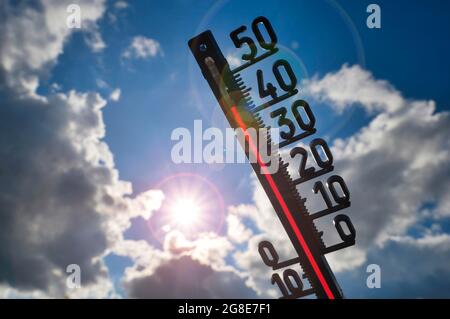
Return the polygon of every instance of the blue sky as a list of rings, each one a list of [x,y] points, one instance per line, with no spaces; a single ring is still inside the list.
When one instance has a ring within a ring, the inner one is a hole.
[[[448,40],[450,27],[450,3],[446,1],[376,1],[381,8],[381,29],[370,29],[366,26],[367,6],[374,1],[334,1],[330,0],[274,1],[207,1],[176,0],[172,1],[129,1],[128,5],[118,6],[116,0],[100,4],[105,10],[94,20],[95,28],[66,35],[61,52],[54,57],[49,66],[44,64],[36,71],[39,76],[38,95],[47,96],[72,90],[79,92],[98,92],[108,103],[101,111],[106,134],[100,139],[108,145],[120,180],[132,183],[133,193],[122,198],[135,198],[151,189],[157,189],[163,179],[181,173],[197,174],[213,183],[220,192],[226,208],[224,214],[229,214],[229,208],[247,205],[261,209],[249,164],[210,165],[206,164],[174,164],[171,158],[171,132],[178,127],[193,128],[194,120],[202,119],[204,126],[228,127],[187,46],[188,39],[208,29],[212,30],[224,54],[228,56],[239,56],[227,34],[243,24],[248,26],[255,17],[262,15],[270,20],[276,32],[281,53],[291,63],[298,78],[301,93],[304,86],[315,84],[322,89],[316,92],[305,90],[305,95],[311,102],[316,119],[318,133],[313,137],[323,137],[337,150],[339,161],[334,171],[355,182],[350,187],[356,208],[348,213],[357,226],[370,222],[366,215],[357,215],[356,209],[364,206],[357,196],[365,184],[357,182],[370,178],[370,172],[385,168],[414,173],[418,170],[426,176],[434,176],[425,167],[406,164],[395,156],[381,156],[385,166],[377,166],[375,155],[392,154],[374,149],[373,156],[363,160],[364,154],[353,158],[347,154],[353,138],[365,142],[362,132],[381,116],[392,118],[395,123],[409,119],[408,107],[415,102],[435,101],[436,110],[443,118],[450,107],[450,44]],[[425,251],[433,256],[440,249],[432,245],[440,239],[444,240],[445,252],[449,248],[446,240],[449,230],[448,214],[442,213],[446,200],[445,188],[430,190],[413,205],[405,199],[416,196],[414,186],[401,183],[416,180],[383,181],[384,175],[373,183],[374,190],[390,189],[398,193],[398,205],[388,212],[382,203],[375,203],[367,210],[387,217],[375,223],[383,226],[376,230],[368,229],[359,248],[364,260],[353,267],[342,266],[348,258],[352,258],[352,250],[333,261],[337,268],[337,274],[348,297],[395,297],[450,296],[449,286],[436,284],[435,290],[427,287],[425,281],[412,280],[409,288],[392,278],[396,272],[392,259],[397,255],[408,261],[407,251],[432,247]],[[320,81],[328,76],[340,75],[350,83],[353,75],[361,75],[369,89],[359,94],[380,93],[375,104],[381,106],[374,111],[362,96],[343,102],[329,94],[328,82]],[[104,260],[120,296],[134,295],[122,283],[126,267],[139,269],[136,255],[116,252],[109,246],[111,252]],[[165,247],[148,228],[148,220],[138,215],[130,218],[130,226],[124,229],[124,238],[132,241],[145,240],[163,256]],[[370,262],[384,264],[388,274],[385,289],[370,290],[365,287],[365,266]],[[245,252],[252,248],[244,243],[234,242],[233,247],[223,258],[226,264],[242,272],[251,271],[236,260],[250,258]],[[136,37],[144,37],[158,44],[157,51],[144,57],[123,55]],[[429,136],[419,130],[417,139],[411,138],[411,152],[405,157],[412,160],[415,156],[413,149],[423,147],[426,158],[426,144],[432,137],[439,141],[449,135],[443,124],[444,129]],[[254,236],[265,234],[264,228],[253,217],[236,214]],[[383,98],[397,97],[398,92],[407,107],[396,113],[384,106]],[[88,32],[99,34],[106,47],[96,53],[86,42]],[[442,185],[450,178],[449,161],[442,159]],[[256,290],[261,289],[260,278],[247,281]],[[120,89],[120,96],[116,102],[107,97],[116,89]],[[250,83],[255,68],[241,72]],[[393,146],[401,154],[405,138]],[[217,236],[227,238],[227,227],[222,227]],[[387,145],[398,136],[384,135]],[[416,242],[432,235],[435,241]],[[417,124],[406,122],[405,127],[415,129]],[[435,270],[447,261],[436,260]],[[0,80],[13,78],[12,74],[5,73]],[[336,112],[336,107],[341,101],[343,106]],[[260,65],[267,68],[271,60]],[[428,124],[428,112],[423,119]],[[418,188],[428,185],[424,181]],[[444,273],[450,272],[446,264]],[[407,289],[418,292],[412,295]],[[438,150],[430,147],[430,153]],[[311,198],[312,207],[317,207]]]
[[[191,127],[194,119],[201,119],[201,114],[196,110],[190,94],[192,84],[188,73],[197,71],[187,45],[187,39],[210,27],[224,50],[233,48],[228,34],[233,28],[249,22],[258,15],[267,16],[275,27],[281,44],[288,46],[295,40],[301,45],[296,52],[306,66],[310,75],[322,75],[340,68],[342,64],[363,64],[378,78],[385,79],[394,84],[406,97],[436,100],[438,109],[448,108],[448,86],[450,74],[450,61],[445,58],[450,49],[450,44],[446,41],[449,22],[444,6],[449,4],[437,1],[435,6],[424,2],[396,1],[378,2],[382,8],[382,30],[368,29],[365,24],[367,14],[365,9],[370,1],[344,1],[337,4],[347,13],[341,14],[332,1],[284,1],[281,6],[270,1],[261,1],[256,7],[254,3],[225,2],[218,14],[204,25],[200,24],[213,5],[207,1],[178,1],[165,3],[136,1],[124,12],[119,14],[117,26],[111,27],[106,18],[100,22],[103,38],[109,45],[100,56],[92,56],[79,34],[70,42],[48,82],[56,81],[64,87],[86,90],[96,86],[95,81],[100,77],[112,87],[121,87],[122,99],[105,110],[105,122],[108,128],[106,138],[115,156],[116,164],[122,177],[133,182],[136,190],[147,188],[163,177],[166,171],[153,172],[148,167],[159,166],[161,161],[170,165],[170,149],[172,144],[167,142],[173,127]],[[164,54],[149,61],[132,61],[125,66],[121,65],[120,55],[134,35],[144,35],[161,43]],[[358,59],[357,49],[349,24],[354,26],[362,44],[362,59]],[[364,119],[355,118],[338,135],[349,134],[359,127],[352,122],[363,124]],[[202,91],[201,95],[210,95],[202,77],[195,72],[192,76]],[[208,116],[214,111],[213,105],[204,106],[204,111]],[[175,91],[179,101],[172,99]],[[211,102],[210,96],[201,97]],[[350,18],[351,22],[346,21],[345,14]],[[152,148],[159,149],[156,155]],[[179,169],[174,165],[170,170]]]
[[[448,108],[448,86],[450,74],[450,61],[445,58],[450,49],[450,45],[446,39],[449,22],[442,6],[409,1],[381,2],[383,27],[379,30],[368,29],[365,24],[366,15],[365,8],[371,1],[345,2],[338,3],[352,21],[348,23],[332,2],[322,1],[315,3],[308,1],[283,2],[280,8],[269,1],[262,1],[257,7],[252,3],[225,3],[217,16],[217,21],[209,21],[199,29],[200,23],[212,6],[208,1],[197,1],[194,6],[190,1],[170,2],[166,3],[137,1],[119,18],[118,27],[110,28],[106,20],[99,25],[104,25],[103,37],[110,45],[100,57],[91,57],[81,39],[72,41],[54,71],[51,79],[69,87],[88,89],[94,87],[96,78],[101,78],[113,87],[121,87],[122,99],[105,110],[105,122],[108,128],[106,138],[115,156],[115,161],[122,177],[133,182],[136,190],[147,188],[168,173],[160,170],[154,171],[150,167],[171,164],[169,159],[171,144],[166,141],[174,127],[191,127],[194,119],[201,119],[201,114],[196,110],[189,92],[192,85],[188,72],[196,72],[190,52],[187,48],[187,40],[198,32],[208,28],[212,29],[224,50],[231,49],[232,44],[227,35],[234,27],[249,22],[258,15],[265,15],[271,20],[282,43],[287,46],[294,40],[300,43],[297,53],[307,67],[309,75],[322,74],[339,69],[343,63],[353,64],[362,63],[378,78],[385,79],[394,84],[406,97],[436,100],[438,109]],[[120,55],[131,37],[138,34],[156,39],[160,42],[165,55],[148,61],[132,61],[130,66],[121,66]],[[358,58],[358,53],[349,25],[353,24],[360,37],[363,51],[362,62]],[[337,136],[353,133],[365,120],[357,118],[349,123]],[[201,77],[194,73],[193,78],[202,90],[201,95],[210,95]],[[213,111],[213,105],[204,106],[204,112],[209,116]],[[172,99],[175,91],[179,101]],[[201,97],[210,102],[210,96]],[[173,165],[169,170],[180,169]],[[81,58],[85,63],[77,63]]]

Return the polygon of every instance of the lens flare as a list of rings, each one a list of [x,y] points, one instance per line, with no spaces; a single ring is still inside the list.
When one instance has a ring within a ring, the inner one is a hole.
[[[205,178],[199,175],[191,173],[179,173],[166,178],[156,185],[155,188],[161,190],[164,194],[164,200],[160,208],[155,211],[147,223],[154,238],[163,244],[167,234],[176,231],[182,233],[188,240],[195,240],[199,234],[212,232],[216,233],[220,233],[223,225],[225,210],[221,192],[217,189],[215,185]]]
[[[175,200],[171,208],[171,217],[174,223],[182,227],[187,226],[192,226],[199,222],[201,218],[201,212],[202,214],[201,206],[195,199],[189,198],[181,198],[176,200]]]

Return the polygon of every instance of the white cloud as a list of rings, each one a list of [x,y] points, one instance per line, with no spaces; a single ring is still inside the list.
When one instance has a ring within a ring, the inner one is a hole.
[[[234,68],[240,66],[242,64],[240,58],[239,58],[235,55],[230,53],[230,54],[227,55],[226,58],[231,68]]]
[[[137,36],[132,39],[130,46],[123,52],[122,57],[129,59],[133,58],[140,59],[146,59],[154,57],[158,55],[158,54],[162,56],[163,54],[160,43],[153,39],[142,36]]]
[[[26,1],[20,2],[10,5],[10,1],[3,1],[0,7],[2,14],[0,37],[2,41],[2,50],[0,50],[0,71],[5,73],[5,85],[16,90],[18,94],[34,94],[39,83],[38,79],[42,72],[47,69],[48,64],[54,64],[57,58],[62,52],[65,41],[73,31],[80,30],[90,32],[96,26],[96,22],[102,15],[105,9],[105,0],[90,1],[86,0],[77,1],[82,9],[82,20],[83,24],[81,29],[69,29],[66,25],[67,14],[66,9],[71,1],[48,0],[42,1],[39,5],[29,6]]]
[[[369,98],[356,94],[357,98],[341,106],[345,108],[355,101],[372,112],[374,105],[384,105],[376,116],[369,124],[354,135],[346,139],[337,139],[334,144],[332,150],[336,160],[336,167],[345,178],[351,190],[353,199],[349,212],[357,226],[359,247],[366,248],[373,244],[381,245],[385,240],[393,236],[402,235],[407,229],[421,218],[420,209],[426,202],[435,202],[438,208],[435,212],[435,216],[449,214],[439,209],[446,200],[449,188],[447,181],[449,177],[450,161],[450,116],[448,112],[436,112],[434,101],[407,100],[398,93],[392,99],[392,92],[398,92],[385,81],[375,80],[368,71],[359,70],[360,77],[367,79],[366,87],[371,87],[370,94],[379,93]],[[338,72],[341,82],[352,82],[356,67],[349,68],[345,66]],[[335,102],[333,93],[329,91],[331,95],[327,97],[331,103]],[[338,96],[337,101],[343,101]]]
[[[56,83],[52,83],[50,86],[50,88],[53,93],[56,92],[61,91],[61,89],[62,89],[60,84]]]
[[[128,8],[128,6],[129,6],[127,2],[123,1],[116,1],[114,5],[115,8],[120,10]]]
[[[107,82],[102,79],[96,79],[96,84],[99,88],[104,89],[110,88],[109,87],[109,86]]]
[[[367,110],[371,112],[376,111],[394,112],[403,106],[404,100],[400,93],[390,85],[387,81],[374,79],[371,73],[367,72],[357,65],[351,66],[344,65],[338,72],[327,74],[319,80],[317,76],[311,80],[303,83],[305,87],[305,93],[319,100],[328,101],[338,111],[342,111],[349,105],[355,103],[359,103]]]
[[[270,278],[273,271],[263,263],[258,251],[258,243],[264,240],[269,240],[274,246],[282,260],[286,260],[295,257],[295,252],[287,238],[286,234],[273,209],[267,196],[257,180],[252,178],[254,189],[253,197],[254,205],[241,205],[230,207],[229,214],[232,218],[227,218],[227,226],[230,238],[234,241],[236,236],[234,227],[237,221],[240,225],[238,234],[244,234],[246,239],[244,249],[233,251],[233,258],[237,265],[239,270],[248,275],[247,280],[247,285],[254,289],[260,297],[273,298],[279,296],[278,288],[270,283]]]
[[[234,242],[240,244],[248,241],[252,235],[253,234],[251,230],[244,226],[242,222],[239,218],[239,217],[231,213],[229,213],[227,217],[227,234],[228,238]]]
[[[100,33],[98,29],[94,28],[90,31],[85,33],[85,41],[86,43],[93,52],[97,53],[103,51],[106,47],[106,45],[102,38]]]
[[[107,14],[108,20],[110,24],[115,24],[118,20],[119,15],[120,17],[121,12],[129,8],[129,4],[125,1],[116,1],[113,6],[114,10],[110,10]]]
[[[114,89],[111,93],[109,97],[110,99],[110,100],[115,102],[119,101],[121,94],[121,89],[119,88]]]

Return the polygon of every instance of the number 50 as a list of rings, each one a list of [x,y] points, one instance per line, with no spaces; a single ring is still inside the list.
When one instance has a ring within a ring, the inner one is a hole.
[[[260,16],[252,22],[252,30],[260,46],[264,49],[270,51],[274,50],[277,42],[277,37],[268,19],[264,17]],[[241,48],[245,43],[251,51],[242,55],[242,60],[250,61],[254,60],[257,55],[257,48],[252,38],[245,36],[240,36],[240,34],[247,30],[247,27],[243,25],[230,33],[230,37],[234,44],[236,48]],[[260,29],[260,24],[263,24],[270,39],[269,43],[264,39],[263,35]]]

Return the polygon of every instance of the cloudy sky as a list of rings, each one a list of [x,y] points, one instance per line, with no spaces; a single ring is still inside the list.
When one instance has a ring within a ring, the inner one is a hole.
[[[316,118],[317,136],[326,139],[334,155],[335,173],[341,175],[350,189],[352,206],[344,211],[352,220],[357,232],[357,245],[326,256],[347,298],[387,297],[392,298],[450,297],[450,42],[450,4],[446,1],[377,1],[381,8],[381,30],[366,27],[368,1],[207,1],[203,0],[141,1],[70,0],[12,1],[0,1],[0,296],[6,298],[26,297],[153,298],[251,298],[280,296],[278,289],[270,284],[271,271],[262,263],[256,248],[261,240],[271,240],[283,259],[294,257],[292,248],[249,164],[175,164],[171,157],[171,132],[178,127],[193,128],[194,120],[202,120],[203,127],[228,127],[187,46],[188,39],[211,28],[231,66],[239,65],[242,52],[234,48],[229,32],[261,15],[268,17],[278,35],[279,56],[289,60],[298,79],[299,94],[310,103]],[[307,183],[298,188],[310,212],[321,210],[322,202]],[[366,286],[368,264],[381,266],[381,289],[371,289]],[[69,264],[79,264],[81,271],[81,288],[71,289],[66,285]],[[67,27],[68,5],[77,4],[81,10],[81,29]],[[328,218],[317,223],[328,244],[335,243],[337,235]],[[254,87],[254,67],[242,72],[243,79]],[[186,209],[197,212],[194,220],[186,220]],[[267,68],[274,60],[268,59],[258,67]],[[297,163],[290,168],[295,177]]]

